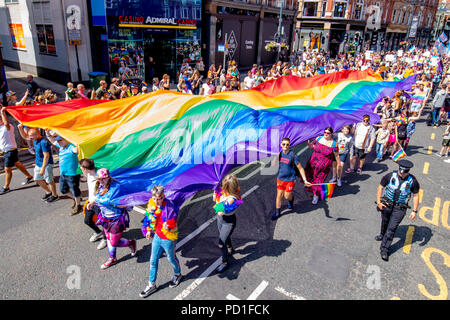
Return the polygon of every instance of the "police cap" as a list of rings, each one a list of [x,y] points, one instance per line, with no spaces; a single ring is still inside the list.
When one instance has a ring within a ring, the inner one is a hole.
[[[402,159],[397,162],[399,166],[399,170],[401,171],[408,172],[410,168],[412,168],[414,166],[412,162],[411,161]]]

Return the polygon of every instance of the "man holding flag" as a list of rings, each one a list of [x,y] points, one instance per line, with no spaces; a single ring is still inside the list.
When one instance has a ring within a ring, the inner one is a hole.
[[[389,249],[397,229],[402,220],[405,216],[411,194],[413,195],[413,210],[409,216],[411,220],[415,219],[417,213],[419,202],[419,192],[420,186],[417,180],[413,175],[409,174],[409,170],[413,167],[413,163],[408,160],[398,160],[399,170],[385,175],[382,179],[378,187],[376,205],[377,203],[377,211],[381,213],[381,229],[380,234],[375,237],[375,240],[381,241],[380,250],[380,255],[383,260],[388,261]]]

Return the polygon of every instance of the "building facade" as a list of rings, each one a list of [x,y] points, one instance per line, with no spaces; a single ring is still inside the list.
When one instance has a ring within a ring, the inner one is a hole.
[[[201,56],[202,36],[202,0],[108,0],[96,1],[90,0],[92,15],[92,37],[98,48],[94,57],[94,64],[97,70],[108,72],[111,77],[125,77],[130,79],[151,81],[154,75],[169,74],[172,79],[176,78],[177,72],[185,60],[192,65]]]
[[[92,68],[90,56],[91,52],[89,37],[88,11],[85,0],[40,1],[36,0],[0,0],[0,47],[5,65],[61,83],[72,81],[88,80],[88,73]],[[70,41],[76,38],[76,42]]]
[[[333,57],[342,52],[359,52],[365,49],[377,51],[398,49],[403,41],[408,41],[422,47],[427,46],[431,38],[431,31],[437,6],[439,0],[408,1],[386,0],[301,0],[299,5],[294,46],[297,50],[312,49],[323,49],[330,52]]]
[[[224,55],[226,60],[234,60],[242,68],[251,68],[252,64],[265,65],[274,64],[278,57],[283,60],[287,59],[291,49],[290,45],[294,35],[294,30],[298,0],[237,0],[233,1],[205,0],[205,42],[207,48],[205,54],[208,64],[214,64],[223,65]],[[271,43],[279,44],[284,43],[285,47],[278,46],[278,48],[270,49]]]

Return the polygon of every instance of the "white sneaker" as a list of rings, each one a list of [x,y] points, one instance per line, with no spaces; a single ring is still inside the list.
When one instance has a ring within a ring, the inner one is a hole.
[[[448,160],[444,160],[444,162],[449,163],[450,163],[450,159],[446,159]]]
[[[314,195],[313,197],[312,204],[317,204],[318,202],[318,196]]]
[[[342,183],[340,178],[338,178],[337,181],[337,186],[340,186],[338,187],[342,186]]]
[[[107,241],[104,239],[103,238],[97,247],[97,251],[98,250],[104,249],[107,245]]]
[[[90,238],[89,241],[92,242],[96,242],[96,241],[101,239],[103,237],[103,233],[101,231],[100,233],[96,234],[98,233],[94,233]]]
[[[336,177],[332,177],[329,181],[329,183],[337,182],[336,181]]]

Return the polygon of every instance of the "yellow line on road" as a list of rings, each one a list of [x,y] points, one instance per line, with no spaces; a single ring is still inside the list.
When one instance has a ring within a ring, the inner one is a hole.
[[[423,198],[424,190],[423,189],[419,189],[419,203],[421,203]]]
[[[428,154],[432,154],[432,150],[433,148],[434,147],[430,146],[428,148]]]
[[[426,162],[424,163],[423,174],[428,174],[429,166],[429,162]]]
[[[406,235],[405,242],[403,248],[403,252],[407,254],[409,254],[410,253],[411,245],[415,228],[413,227],[415,226],[409,226]]]
[[[435,138],[435,133],[432,133],[430,138],[432,139],[430,140],[434,140]]]
[[[395,296],[394,297],[393,296],[391,300],[401,300],[399,297]]]

